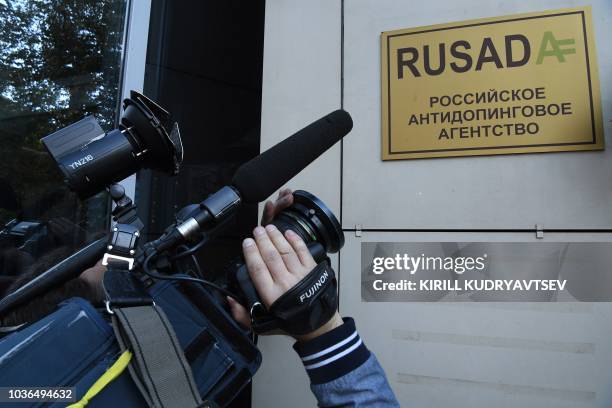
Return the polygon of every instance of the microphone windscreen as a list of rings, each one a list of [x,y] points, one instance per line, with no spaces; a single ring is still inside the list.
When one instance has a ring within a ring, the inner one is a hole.
[[[232,183],[238,190],[243,201],[247,203],[254,203],[263,201],[281,187],[352,130],[353,123],[349,114],[343,110],[336,110],[302,129],[241,166],[234,175]]]

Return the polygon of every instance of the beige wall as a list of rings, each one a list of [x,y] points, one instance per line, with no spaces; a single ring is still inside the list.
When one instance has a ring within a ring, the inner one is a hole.
[[[612,304],[395,303],[363,303],[360,296],[360,243],[370,241],[535,241],[535,232],[508,234],[495,229],[530,228],[537,223],[549,228],[612,228],[612,150],[595,153],[570,153],[386,162],[380,161],[380,60],[379,37],[381,31],[485,17],[586,5],[575,1],[547,0],[536,1],[436,0],[425,2],[398,0],[344,0],[343,12],[341,0],[266,0],[262,125],[262,151],[310,122],[343,105],[352,115],[356,126],[341,146],[336,146],[290,183],[289,187],[309,190],[323,199],[339,215],[341,202],[343,229],[353,229],[357,223],[372,229],[461,229],[465,232],[367,232],[358,237],[349,230],[341,256],[340,281],[341,313],[355,317],[365,343],[377,354],[403,406],[475,408],[553,407],[557,408],[612,407]],[[254,380],[254,407],[287,406],[310,407],[315,405],[301,364],[287,338],[261,338],[264,363]],[[612,143],[612,49],[607,42],[612,36],[612,1],[593,0],[593,7],[606,139]],[[612,233],[545,234],[545,241],[612,241]],[[501,186],[498,168],[506,169]],[[468,230],[483,228],[494,230],[487,233]]]

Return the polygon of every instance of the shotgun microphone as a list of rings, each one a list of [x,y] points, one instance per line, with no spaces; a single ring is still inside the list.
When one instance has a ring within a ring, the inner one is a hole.
[[[234,175],[231,186],[225,186],[199,204],[199,208],[189,217],[152,245],[159,251],[165,250],[183,241],[199,237],[202,232],[219,224],[229,216],[243,203],[256,203],[264,200],[350,132],[353,125],[350,115],[345,110],[336,110],[302,129],[241,166]]]
[[[336,110],[302,129],[241,166],[234,175],[232,184],[238,191],[244,203],[256,203],[264,200],[285,184],[352,130],[353,123],[350,115],[345,110]]]

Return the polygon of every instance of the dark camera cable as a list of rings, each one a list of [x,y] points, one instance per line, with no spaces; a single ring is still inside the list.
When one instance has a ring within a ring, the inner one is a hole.
[[[208,242],[206,239],[202,239],[199,243],[192,247],[187,247],[186,245],[182,245],[181,247],[185,247],[188,249],[182,251],[179,253],[170,258],[170,261],[174,261],[182,258],[186,256],[194,254]]]
[[[195,277],[166,275],[151,271],[148,265],[155,255],[155,253],[151,253],[153,254],[148,255],[143,264],[143,272],[148,276],[155,279],[162,280],[166,280],[183,281],[197,283],[207,286],[214,289],[227,296],[229,296],[235,299],[238,297],[231,292],[214,283],[204,279],[194,278]]]
[[[204,279],[204,275],[201,268],[198,260],[195,254],[192,254],[191,257],[192,260],[196,270],[194,272],[197,278]]]

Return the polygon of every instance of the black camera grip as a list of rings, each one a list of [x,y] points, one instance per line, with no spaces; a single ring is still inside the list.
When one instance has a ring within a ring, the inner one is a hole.
[[[242,262],[238,263],[233,278],[232,286],[238,290],[237,294],[239,298],[237,300],[244,304],[251,313],[254,306],[258,308],[257,304],[263,305],[263,304],[252,282],[246,266],[243,259]],[[316,263],[320,263],[328,259],[325,249],[319,242],[309,242],[307,246]]]
[[[334,271],[327,260],[320,263],[305,277],[296,285],[275,301],[269,308],[269,313],[280,321],[280,328],[291,335],[303,335],[314,331],[329,321],[338,308],[337,282]]]
[[[263,304],[251,280],[246,266],[242,265],[236,272],[235,279],[241,292],[241,296],[251,316],[252,329],[258,333],[265,333],[279,328],[290,334],[297,335],[309,333],[315,330],[327,322],[333,315],[337,309],[337,282],[334,271],[329,264],[329,260],[326,256],[311,272],[292,288],[278,299],[268,308]],[[316,253],[320,249],[313,245],[311,250]],[[321,250],[316,258],[326,253]]]

